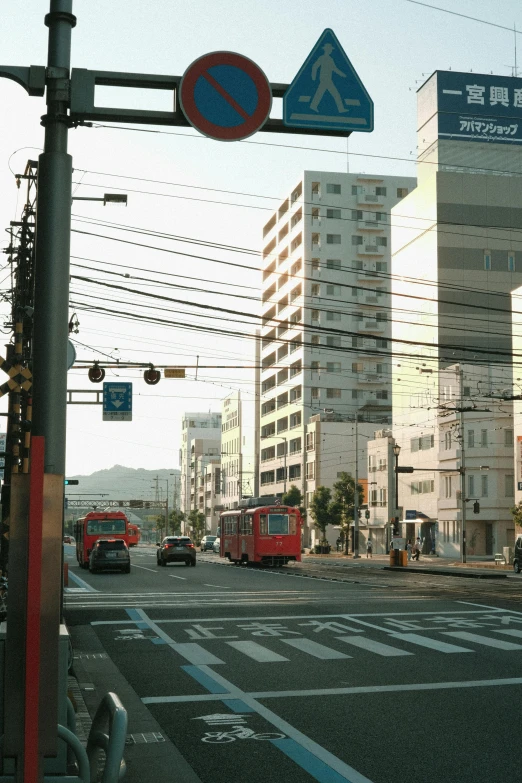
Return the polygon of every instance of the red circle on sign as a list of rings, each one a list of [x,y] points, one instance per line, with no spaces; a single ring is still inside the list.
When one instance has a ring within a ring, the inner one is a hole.
[[[221,51],[207,54],[194,61],[187,69],[181,80],[179,91],[180,105],[187,119],[192,126],[210,138],[223,141],[234,141],[249,137],[262,127],[269,115],[272,102],[272,95],[270,85],[264,72],[249,58],[233,52]],[[229,93],[208,73],[209,68],[222,65],[232,66],[244,72],[253,82],[257,91],[257,105],[252,114],[248,115]],[[211,81],[212,86],[224,100],[244,118],[242,123],[232,126],[219,125],[205,117],[196,104],[195,95],[196,84],[201,77]]]

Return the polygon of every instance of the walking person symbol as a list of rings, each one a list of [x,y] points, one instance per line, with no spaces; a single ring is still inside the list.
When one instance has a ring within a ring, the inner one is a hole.
[[[336,67],[334,60],[331,54],[334,48],[330,43],[323,45],[324,54],[319,57],[312,66],[311,78],[315,82],[318,70],[319,72],[319,84],[310,105],[311,110],[318,112],[318,108],[321,101],[326,92],[330,93],[336,104],[339,113],[346,113],[349,111],[343,105],[342,99],[333,81],[333,75],[334,73],[345,79],[347,75]]]

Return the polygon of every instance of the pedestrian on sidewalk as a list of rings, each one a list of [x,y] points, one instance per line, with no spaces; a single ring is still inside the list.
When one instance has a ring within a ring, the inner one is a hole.
[[[372,557],[372,541],[369,537],[368,539],[366,548],[367,554],[367,560],[369,556],[371,559]]]
[[[419,537],[417,537],[413,549],[413,558],[414,560],[419,561],[421,550],[421,541]]]
[[[407,553],[408,553],[407,556],[408,561],[411,561],[412,557],[412,544],[411,539],[408,539],[406,547]]]

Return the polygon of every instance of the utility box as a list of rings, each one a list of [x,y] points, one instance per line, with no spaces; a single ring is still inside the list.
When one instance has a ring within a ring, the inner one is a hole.
[[[503,554],[506,564],[511,565],[513,564],[514,554],[513,548],[508,546],[507,547],[503,547]]]

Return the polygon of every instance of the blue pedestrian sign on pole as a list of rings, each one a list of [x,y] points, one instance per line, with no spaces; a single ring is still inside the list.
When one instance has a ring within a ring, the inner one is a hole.
[[[334,33],[331,29],[327,28],[323,33],[283,97],[283,121],[286,126],[319,130],[323,129],[370,132],[374,129],[373,102]]]
[[[105,382],[103,385],[103,421],[132,421],[132,383]]]

